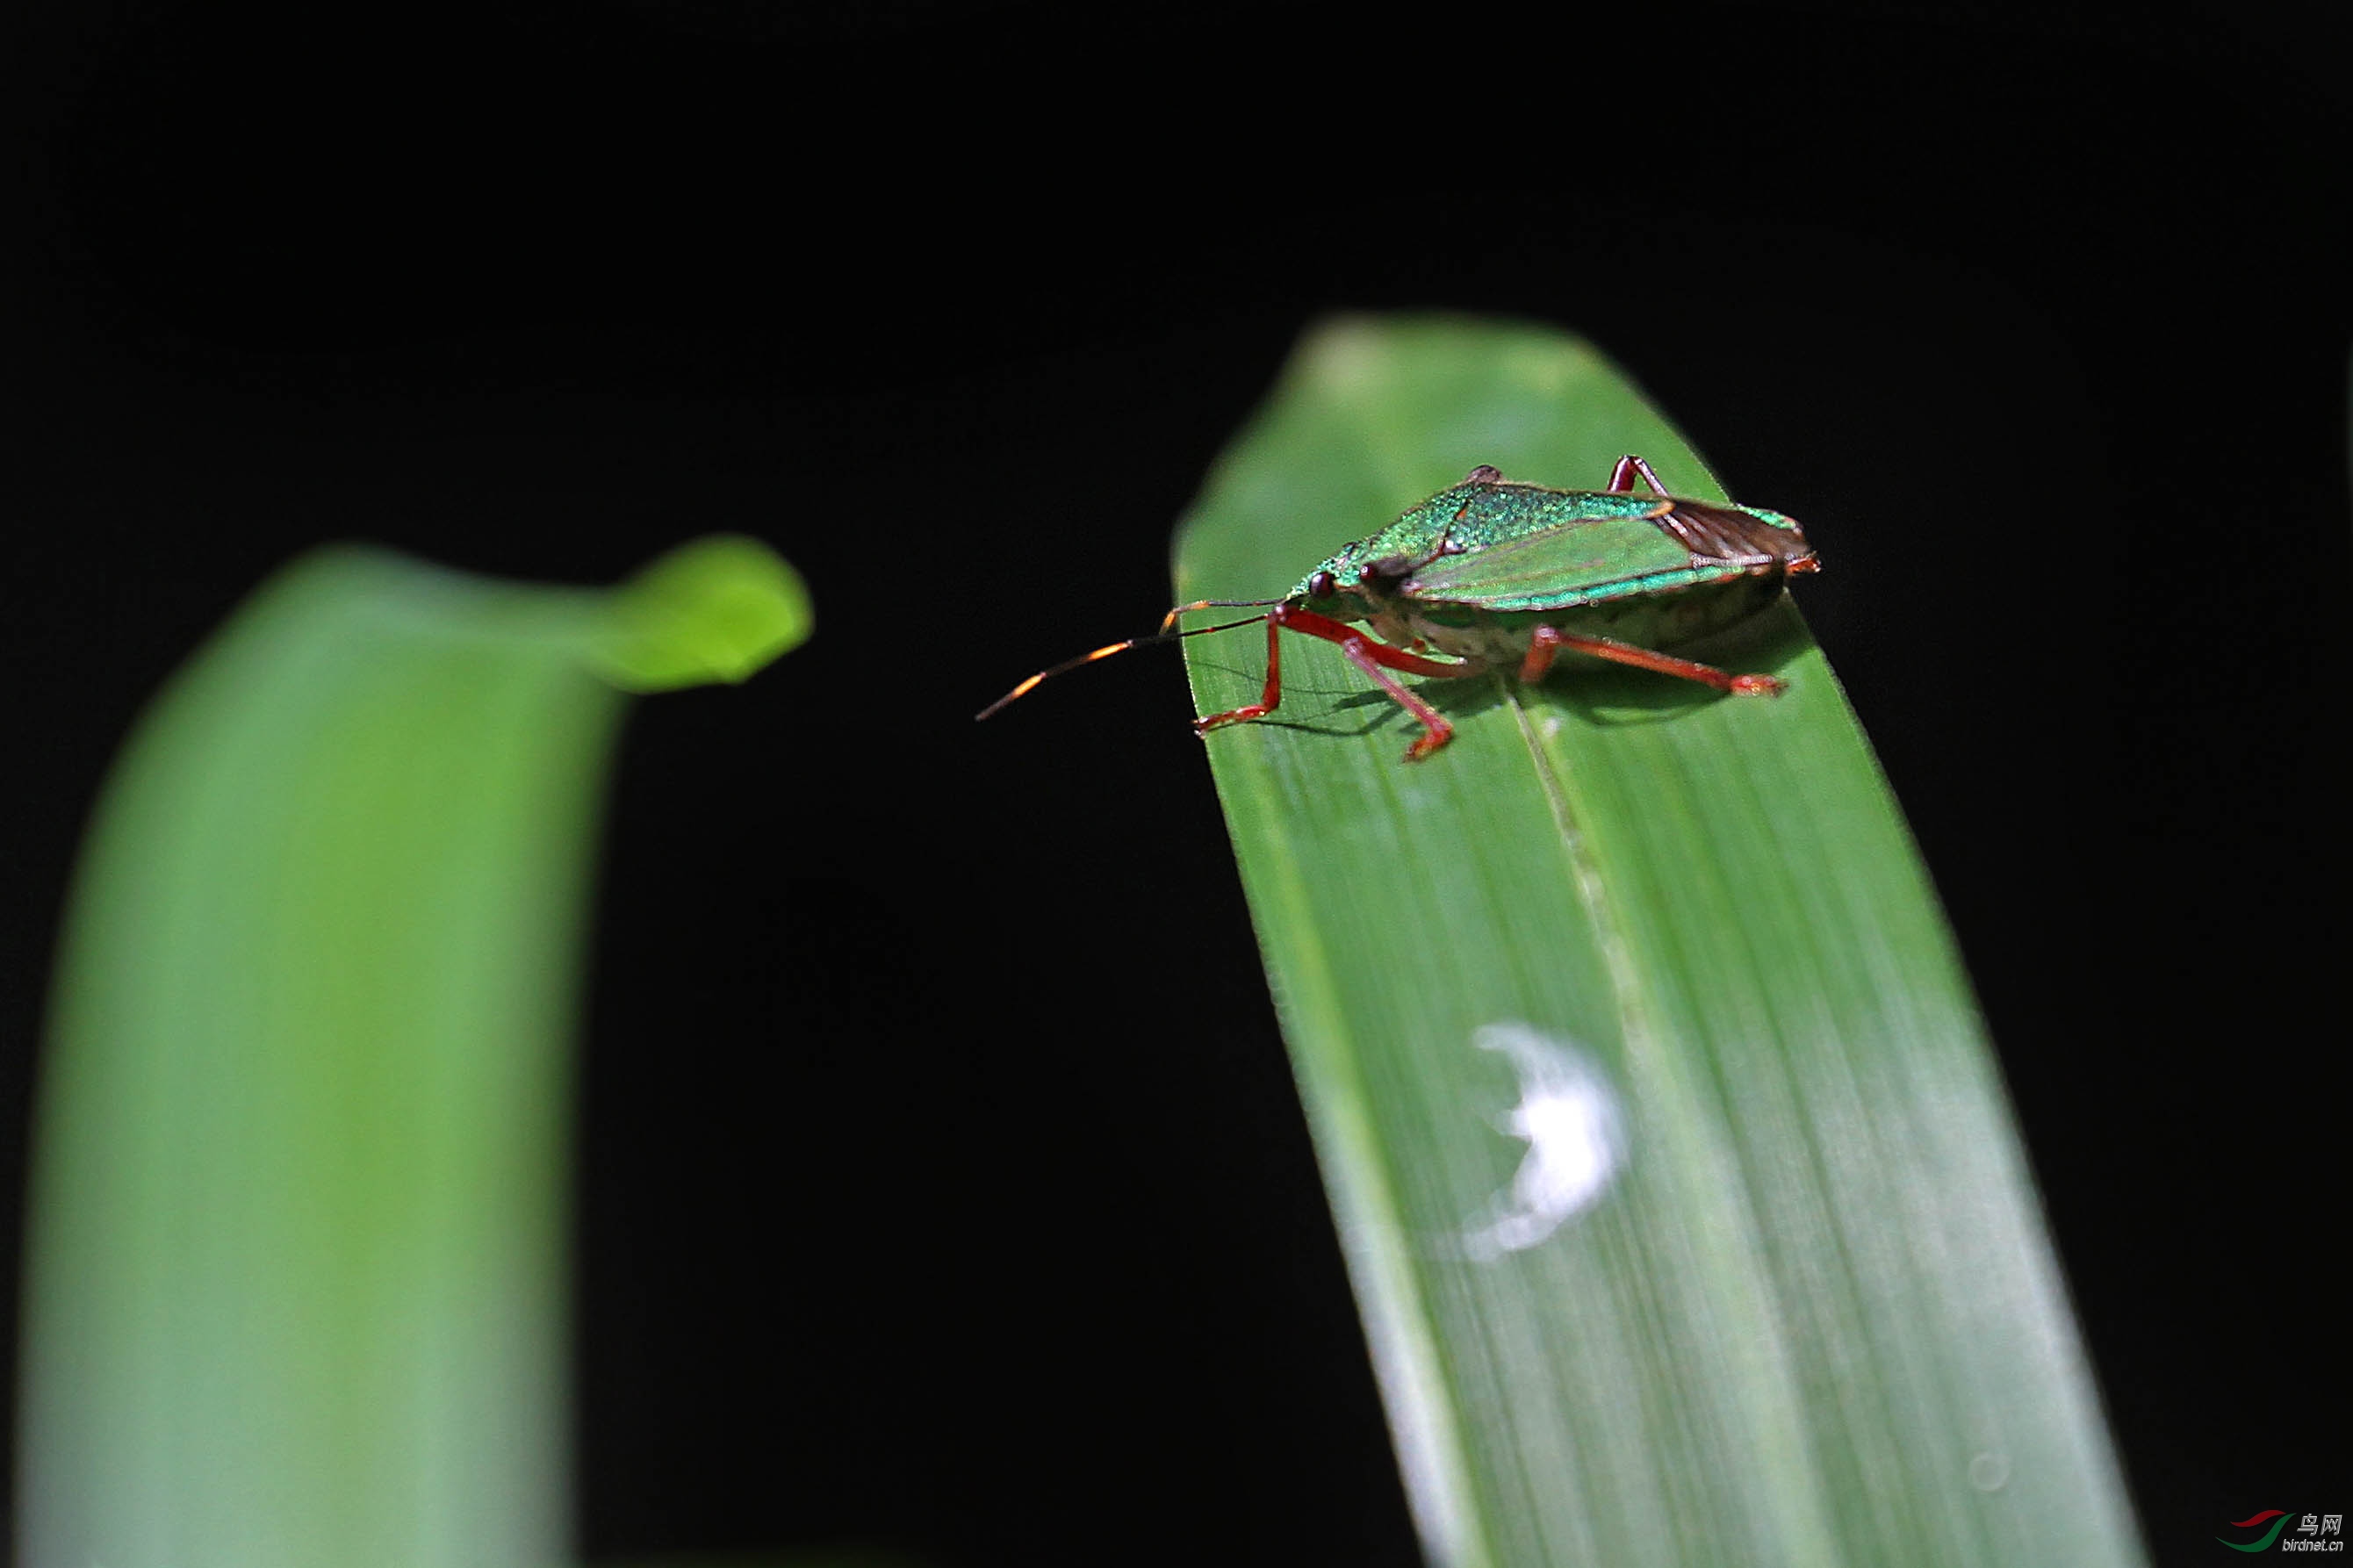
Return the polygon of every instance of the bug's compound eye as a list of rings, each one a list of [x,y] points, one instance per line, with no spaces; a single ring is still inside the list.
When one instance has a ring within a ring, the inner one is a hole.
[[[1334,574],[1327,570],[1320,570],[1312,574],[1307,584],[1310,597],[1317,599],[1330,598],[1336,591],[1337,585]]]
[[[1500,469],[1491,465],[1482,464],[1472,468],[1461,482],[1465,484],[1492,484],[1504,481],[1504,477]]]

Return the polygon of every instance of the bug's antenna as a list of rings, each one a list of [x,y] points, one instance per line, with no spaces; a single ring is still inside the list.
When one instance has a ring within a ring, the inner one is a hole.
[[[1265,616],[1253,616],[1215,626],[1170,632],[1167,627],[1177,616],[1188,611],[1207,607],[1249,607],[1279,604],[1280,600],[1259,601],[1203,601],[1174,608],[1164,619],[1162,631],[1109,645],[1031,675],[976,715],[976,721],[987,720],[1047,679],[1136,647],[1214,633],[1264,622]]]
[[[1184,614],[1198,610],[1215,607],[1267,607],[1282,603],[1281,598],[1252,601],[1230,601],[1204,599],[1176,606],[1165,615],[1160,628],[1160,634],[1166,636]],[[1238,626],[1250,624],[1250,620],[1231,624]],[[1202,628],[1202,630],[1229,629],[1225,627]]]

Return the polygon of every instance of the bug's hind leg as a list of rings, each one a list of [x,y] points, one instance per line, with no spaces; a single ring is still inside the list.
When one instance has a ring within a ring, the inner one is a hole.
[[[1228,724],[1260,719],[1275,710],[1281,697],[1279,632],[1283,628],[1335,642],[1351,660],[1423,725],[1425,731],[1408,751],[1405,761],[1419,761],[1442,746],[1451,738],[1452,727],[1441,714],[1389,674],[1390,668],[1434,678],[1461,678],[1483,672],[1487,666],[1478,661],[1440,662],[1375,641],[1347,624],[1288,605],[1279,605],[1268,615],[1268,674],[1260,702],[1227,712],[1195,719],[1197,734]]]
[[[1638,455],[1628,454],[1621,457],[1614,467],[1608,489],[1609,492],[1623,493],[1631,491],[1634,478],[1639,475],[1655,494],[1664,496],[1669,493],[1647,461]]]
[[[1785,689],[1785,683],[1771,676],[1760,674],[1732,674],[1707,665],[1669,656],[1609,639],[1567,634],[1547,626],[1537,626],[1518,675],[1523,683],[1541,679],[1560,650],[1566,649],[1694,681],[1730,694],[1777,696]]]

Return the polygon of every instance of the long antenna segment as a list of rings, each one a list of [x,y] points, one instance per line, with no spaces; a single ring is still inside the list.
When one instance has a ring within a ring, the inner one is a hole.
[[[1140,646],[1175,641],[1264,622],[1265,616],[1252,616],[1216,626],[1173,631],[1169,628],[1187,612],[1213,607],[1268,607],[1283,602],[1279,599],[1255,601],[1198,601],[1172,608],[1163,618],[1160,631],[1103,647],[1031,675],[976,715],[976,721],[986,721],[1048,679]]]

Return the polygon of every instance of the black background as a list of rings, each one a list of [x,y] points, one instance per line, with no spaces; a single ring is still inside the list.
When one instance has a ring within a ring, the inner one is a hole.
[[[818,637],[750,687],[649,700],[633,717],[612,802],[583,1095],[580,1530],[594,1554],[868,1540],[950,1563],[1413,1562],[1410,1530],[1179,676],[1150,655],[1071,679],[984,728],[968,715],[1027,669],[1148,625],[1166,597],[1165,531],[1303,325],[1328,309],[1446,306],[1549,319],[1590,335],[1644,384],[1741,497],[1804,518],[1829,567],[1799,596],[1872,735],[1946,899],[2000,1048],[2155,1558],[2210,1562],[2226,1520],[2353,1501],[2343,1331],[2346,791],[2325,737],[2343,729],[2352,118],[2323,13],[1729,5],[1602,18],[1306,16],[987,5],[159,4],[20,5],[10,47],[6,610],[15,724],[2,1150],[17,1179],[51,927],[88,800],[139,703],[267,572],[315,541],[363,536],[488,573],[604,582],[691,533],[730,528],[774,540],[813,583]]]

